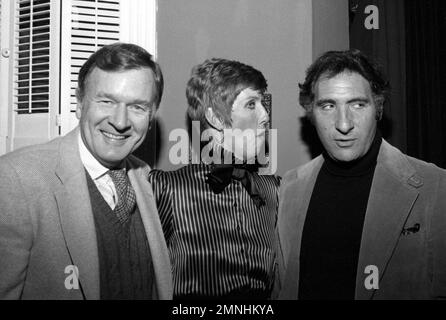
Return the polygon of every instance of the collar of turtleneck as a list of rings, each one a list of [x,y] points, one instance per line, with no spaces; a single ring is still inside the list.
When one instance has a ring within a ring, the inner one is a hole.
[[[356,160],[348,162],[336,161],[331,158],[324,150],[323,154],[324,160],[324,164],[322,168],[326,170],[331,174],[338,176],[361,176],[371,172],[375,169],[376,164],[379,151],[382,141],[382,137],[378,129],[373,141],[367,153],[362,157]]]

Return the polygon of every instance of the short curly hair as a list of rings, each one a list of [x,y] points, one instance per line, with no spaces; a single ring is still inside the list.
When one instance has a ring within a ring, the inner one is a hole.
[[[267,82],[262,73],[258,70],[250,66],[237,61],[218,58],[213,58],[206,60],[193,68],[186,89],[186,95],[188,103],[188,115],[191,121],[200,121],[202,128],[208,128],[209,126],[206,120],[205,113],[207,108],[211,108],[219,119],[225,124],[231,126],[231,116],[232,104],[240,92],[247,88],[259,91],[263,94],[267,88]]]
[[[330,51],[323,54],[307,69],[306,76],[304,83],[299,84],[300,91],[299,98],[300,105],[306,110],[307,115],[311,120],[314,98],[314,88],[318,80],[323,76],[328,78],[332,78],[341,73],[347,71],[358,73],[368,81],[371,87],[377,109],[377,119],[381,119],[383,111],[383,105],[387,97],[390,90],[389,82],[385,78],[377,63],[369,58],[359,50],[355,49],[344,51]]]

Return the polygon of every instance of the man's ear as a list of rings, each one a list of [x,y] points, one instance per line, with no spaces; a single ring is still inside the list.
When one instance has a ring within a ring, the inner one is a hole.
[[[149,120],[148,131],[150,131],[154,122],[156,122],[156,114],[158,109],[156,106],[155,109],[151,115]]]
[[[76,100],[77,102],[75,114],[76,114],[77,119],[79,119],[81,118],[82,108],[82,104],[81,100],[82,100],[80,96],[79,90],[80,89],[76,88]]]
[[[376,120],[380,121],[381,120],[383,115],[384,101],[385,101],[384,97],[380,96],[376,97],[374,99],[376,111]]]
[[[216,115],[212,109],[213,108],[208,107],[206,110],[205,115],[207,121],[211,126],[219,131],[222,131],[225,127],[223,121]]]

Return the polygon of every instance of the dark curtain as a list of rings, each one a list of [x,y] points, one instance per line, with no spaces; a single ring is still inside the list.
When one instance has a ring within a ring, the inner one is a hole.
[[[407,22],[406,27],[407,49],[406,55],[407,89],[407,126],[408,146],[407,151],[409,155],[434,163],[441,167],[446,168],[446,83],[445,79],[446,73],[446,0],[430,0],[426,1],[416,0],[407,0],[405,4],[405,11]]]
[[[446,83],[445,79],[446,71],[446,0],[349,0],[350,18],[350,47],[359,49],[374,58],[380,63],[390,82],[392,89],[389,101],[385,106],[383,121],[380,125],[385,138],[392,144],[409,155],[435,164],[446,169],[446,131],[445,127],[446,119]],[[379,30],[367,30],[363,24],[367,16],[364,11],[367,5],[375,5],[379,10]]]
[[[389,98],[384,107],[384,116],[379,125],[385,139],[404,152],[406,152],[407,146],[407,134],[406,121],[407,117],[406,102],[406,92],[405,29],[404,0],[349,0],[350,18],[350,47],[360,50],[378,62],[391,84],[391,90]],[[364,23],[369,14],[365,14],[365,8],[370,5],[375,5],[379,11],[379,28],[370,30],[366,28]]]

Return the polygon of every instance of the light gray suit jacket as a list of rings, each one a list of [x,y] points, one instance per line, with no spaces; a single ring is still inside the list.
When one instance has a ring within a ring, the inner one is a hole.
[[[378,157],[366,212],[361,242],[357,272],[355,299],[421,299],[446,298],[446,171],[435,166],[405,155],[383,140]],[[287,173],[282,180],[277,231],[280,242],[278,257],[279,280],[276,285],[275,296],[279,294],[279,299],[296,299],[298,295],[299,271],[299,258],[303,228],[307,211],[317,176],[323,163],[323,158],[319,156],[310,162]],[[379,274],[379,289],[366,289],[365,282],[370,273],[365,273],[366,266],[377,266]],[[345,201],[349,201],[349,195],[345,195]]]
[[[0,299],[100,299],[100,289],[98,252],[95,227],[84,168],[80,159],[78,147],[79,128],[63,137],[57,138],[45,144],[25,148],[0,157]],[[146,164],[132,155],[126,158],[131,169],[127,173],[136,194],[137,203],[145,229],[150,248],[155,277],[153,292],[153,299],[171,299],[172,293],[171,266],[151,187],[147,180],[147,176],[150,169]],[[73,269],[68,266],[76,266],[79,271],[79,289],[73,289]]]

